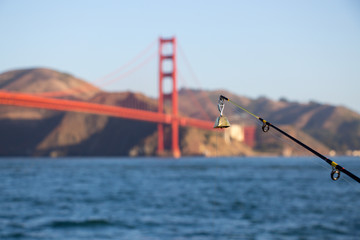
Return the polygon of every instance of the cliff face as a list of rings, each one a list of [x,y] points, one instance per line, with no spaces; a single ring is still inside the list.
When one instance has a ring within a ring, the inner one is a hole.
[[[157,124],[89,114],[53,111],[0,105],[0,156],[7,156],[149,156],[156,155],[157,139]],[[360,115],[346,108],[320,104],[314,102],[305,104],[283,100],[275,101],[265,98],[252,99],[240,96],[224,91],[205,91],[182,89],[179,93],[179,111],[181,115],[213,121],[219,114],[216,106],[219,95],[222,94],[248,109],[287,131],[326,155],[332,149],[341,154],[349,150],[360,149]],[[96,103],[136,108],[151,111],[157,111],[157,100],[139,93],[125,92],[109,93],[102,91],[88,83],[71,75],[47,69],[28,69],[7,72],[0,75],[0,85],[2,91],[24,92],[44,96],[82,100]],[[273,133],[262,134],[261,128],[257,127],[255,148],[251,148],[235,139],[225,141],[222,132],[207,131],[191,128],[180,128],[180,147],[183,155],[205,155],[209,156],[232,155],[245,155],[249,156],[265,154],[288,155],[303,155],[308,153]],[[226,102],[225,113],[232,124],[249,125],[258,126],[258,122]],[[166,137],[165,147],[170,147],[170,137]],[[170,131],[169,127],[165,129],[166,133]]]

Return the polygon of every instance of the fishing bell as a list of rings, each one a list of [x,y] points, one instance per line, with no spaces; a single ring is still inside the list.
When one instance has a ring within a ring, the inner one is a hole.
[[[228,117],[223,116],[224,104],[224,99],[221,97],[220,96],[218,103],[218,109],[220,113],[220,114],[219,118],[218,116],[215,122],[214,128],[226,128],[230,127],[230,124],[227,118]]]
[[[214,128],[226,128],[230,127],[230,124],[227,118],[228,117],[223,116],[219,116],[219,118],[218,116],[215,122]]]

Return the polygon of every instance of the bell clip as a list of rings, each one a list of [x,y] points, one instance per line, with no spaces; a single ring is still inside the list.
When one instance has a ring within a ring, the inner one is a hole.
[[[230,127],[230,124],[227,118],[228,117],[223,116],[224,104],[224,98],[223,98],[220,96],[218,103],[218,109],[220,113],[220,114],[219,118],[218,116],[215,122],[214,128],[226,128]]]

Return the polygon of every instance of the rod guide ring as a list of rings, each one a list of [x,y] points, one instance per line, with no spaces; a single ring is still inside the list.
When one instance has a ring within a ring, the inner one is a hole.
[[[335,181],[339,179],[340,177],[340,171],[338,169],[334,168],[333,168],[331,172],[331,179]]]
[[[269,124],[267,122],[263,122],[263,124],[262,128],[263,132],[268,132],[270,128]]]

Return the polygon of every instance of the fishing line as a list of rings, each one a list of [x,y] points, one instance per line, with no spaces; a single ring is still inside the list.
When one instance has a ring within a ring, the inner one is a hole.
[[[297,151],[305,153],[306,152],[304,148],[302,148],[298,145],[293,142],[288,141],[279,133],[272,131],[267,132],[274,138],[278,139],[280,141],[284,144],[289,146],[292,148],[296,149]],[[308,159],[314,164],[326,170],[332,170],[332,168],[328,165],[322,162],[319,162],[314,156],[310,156],[306,159]],[[344,181],[351,185],[355,187],[356,184],[352,181],[349,181],[349,179],[347,176],[345,176],[339,180]],[[261,127],[263,125],[259,122],[257,120],[256,122],[254,118],[247,118],[256,125]],[[232,110],[235,112],[242,113],[242,110],[236,107],[237,106],[232,106]]]
[[[215,147],[216,145],[215,150],[215,158],[217,158],[218,153],[217,155],[218,147],[218,134],[219,134],[217,130],[216,132],[216,136],[215,134],[216,138],[216,143]]]
[[[305,153],[306,151],[298,145],[292,142],[288,141],[279,133],[272,131],[267,132],[275,139],[276,139],[282,142],[283,144],[288,146],[295,151],[301,152]],[[317,161],[314,157],[310,156],[309,155],[309,159],[315,164],[327,170],[331,170],[331,168],[327,165],[326,165],[321,162]],[[253,118],[247,118],[245,119],[250,121],[255,124],[253,125],[260,126],[261,128],[262,124],[260,122]],[[235,114],[237,113],[244,114],[242,109],[240,109],[236,106],[233,106],[232,104],[232,109]]]
[[[304,148],[302,148],[298,145],[293,142],[288,141],[285,139],[283,135],[282,135],[278,132],[270,131],[266,132],[274,138],[282,142],[284,146],[285,145],[288,145],[289,147],[299,151],[300,152],[305,152]],[[325,165],[318,161],[316,161],[314,157],[310,156],[309,159],[313,161],[316,165],[320,166],[325,169],[328,170],[332,169],[327,165]],[[256,125],[262,127],[262,123],[258,121],[257,121],[253,118],[247,118]],[[233,110],[234,110],[239,113],[243,112],[244,107],[239,109],[237,106],[233,106]],[[254,116],[255,115],[250,112],[252,116],[253,115]],[[250,111],[245,111],[248,112]],[[256,117],[258,120],[257,116]]]
[[[224,101],[228,101],[240,109],[246,112],[257,119],[262,123],[262,131],[266,133],[270,130],[270,128],[274,129],[291,140],[296,143],[323,160],[331,166],[332,170],[330,175],[332,180],[337,181],[340,177],[340,172],[344,173],[360,184],[360,178],[355,175],[335,162],[326,157],[307,145],[297,139],[268,121],[258,116],[246,109],[237,104],[225,96],[221,95],[219,98],[219,103],[218,105],[220,113],[220,117],[218,117],[216,124],[216,128],[223,128],[231,126],[226,117],[222,116],[222,111],[224,107]]]
[[[217,198],[219,198],[218,192],[217,190],[219,187],[220,176],[219,171],[218,153],[218,136],[220,133],[220,131],[216,131],[215,138],[215,165],[216,177],[214,185],[214,188],[215,202]],[[214,221],[215,218],[216,220],[217,210],[215,205],[214,207],[213,216],[213,228],[216,229],[214,234],[217,235],[216,233],[219,232],[219,226],[216,221]]]
[[[340,179],[341,181],[345,181],[346,182],[354,187],[355,187],[355,183],[352,181],[350,181],[349,177],[345,176],[343,176],[345,177]]]
[[[281,141],[284,145],[288,145],[291,148],[298,151],[299,152],[306,152],[304,148],[302,148],[298,145],[293,142],[290,142],[285,139],[284,136],[277,134],[276,133],[276,132],[271,131],[267,132],[273,137],[276,138]],[[317,165],[321,167],[326,170],[331,170],[331,168],[329,165],[325,165],[325,164],[316,160],[313,156],[309,156],[308,160],[312,161],[312,163]]]
[[[277,132],[271,131],[267,132],[274,138],[282,142],[283,144],[288,146],[293,149],[299,151],[297,152],[301,152],[305,153],[306,152],[304,148],[302,148],[298,145],[291,141],[287,141],[284,137],[284,136]],[[315,164],[327,170],[331,170],[331,168],[327,165],[326,165],[322,162],[317,161],[313,156],[309,156],[309,160],[310,160]],[[263,125],[258,121],[257,121],[253,118],[247,118],[256,125],[261,127]],[[242,113],[242,109],[237,108],[236,106],[232,106],[232,108],[235,112]]]

